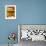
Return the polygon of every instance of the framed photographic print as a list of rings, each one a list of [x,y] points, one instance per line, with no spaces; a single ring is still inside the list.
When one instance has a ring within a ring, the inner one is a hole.
[[[46,41],[46,24],[18,24],[18,42],[19,42],[26,40],[37,41]]]
[[[5,19],[16,19],[16,5],[5,5]]]

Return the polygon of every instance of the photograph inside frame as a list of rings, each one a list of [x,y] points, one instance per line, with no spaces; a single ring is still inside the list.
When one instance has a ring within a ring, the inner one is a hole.
[[[6,5],[5,8],[5,19],[16,19],[16,5]]]
[[[25,24],[22,24],[18,25],[18,34],[20,31],[20,39],[18,40],[22,41],[20,40],[25,40],[38,41],[46,41],[46,25],[37,25]]]

